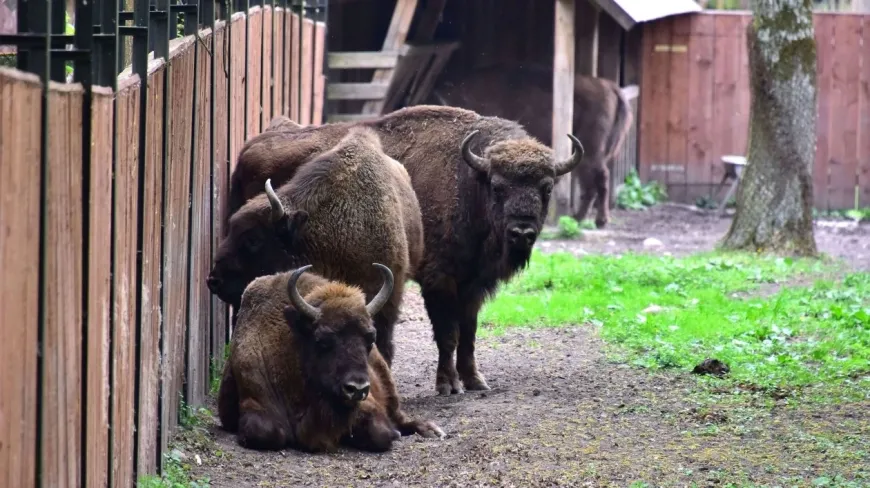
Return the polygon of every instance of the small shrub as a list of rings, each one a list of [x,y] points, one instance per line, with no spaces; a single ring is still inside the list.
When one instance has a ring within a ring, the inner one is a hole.
[[[572,217],[565,215],[567,216],[561,216],[558,221],[558,235],[560,238],[571,239],[576,237],[582,234],[580,223]]]
[[[653,206],[667,198],[667,192],[663,185],[654,181],[644,185],[640,180],[635,170],[631,170],[631,172],[626,176],[625,183],[620,189],[617,196],[617,205],[619,208],[632,210],[642,210]]]

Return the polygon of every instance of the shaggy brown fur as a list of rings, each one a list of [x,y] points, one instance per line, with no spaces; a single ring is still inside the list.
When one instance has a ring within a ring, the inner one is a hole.
[[[258,152],[270,147],[269,156],[240,158],[233,177],[234,188],[260,189],[267,178],[277,181],[288,178],[314,154],[333,145],[354,127],[370,127],[378,132],[386,154],[402,163],[408,171],[422,212],[425,236],[424,257],[414,277],[420,284],[439,350],[439,363],[435,387],[441,394],[460,393],[465,389],[484,390],[490,389],[477,367],[474,352],[478,312],[487,296],[494,292],[499,281],[506,281],[527,264],[535,240],[543,225],[552,188],[560,170],[569,171],[580,159],[553,162],[551,150],[529,136],[518,123],[494,117],[483,117],[472,111],[452,107],[416,106],[400,110],[371,121],[360,123],[337,123],[305,128],[288,134],[263,133],[248,142],[249,151]],[[476,132],[468,145],[471,161],[481,157],[485,161],[475,167],[462,155],[461,146],[466,137]],[[240,190],[245,198],[254,197],[253,190]]]
[[[573,170],[581,185],[580,204],[573,216],[580,221],[584,219],[594,198],[597,208],[595,223],[601,229],[609,220],[610,172],[614,159],[621,149],[633,119],[628,102],[624,98],[617,84],[607,79],[575,75],[573,131],[581,141],[586,151],[583,163]],[[545,67],[524,65],[518,66],[508,64],[489,67],[441,81],[431,96],[433,102],[465,108],[486,115],[496,116],[518,121],[536,138],[550,146],[552,135],[552,70]]]
[[[293,179],[275,190],[287,214],[278,222],[273,222],[271,205],[265,194],[253,198],[231,217],[228,234],[220,244],[212,270],[207,281],[209,288],[224,301],[237,307],[244,287],[256,277],[311,263],[320,275],[361,287],[370,299],[379,290],[382,276],[370,264],[378,261],[389,267],[397,280],[391,300],[375,317],[379,348],[389,364],[393,355],[393,327],[398,318],[405,281],[414,275],[423,255],[423,232],[419,205],[406,170],[402,165],[384,154],[377,134],[372,129],[358,128],[349,132],[331,148],[303,166]]]
[[[303,127],[302,125],[298,124],[287,117],[282,115],[279,115],[274,117],[271,121],[269,126],[263,132],[274,131],[278,131],[291,132],[299,129]]]
[[[367,450],[386,451],[399,436],[417,433],[425,437],[443,437],[444,433],[433,423],[408,417],[401,409],[398,393],[389,369],[373,342],[375,334],[363,294],[359,288],[327,280],[312,273],[299,276],[296,288],[307,303],[318,308],[322,315],[315,320],[294,307],[288,293],[291,271],[257,278],[245,290],[218,397],[218,413],[224,428],[236,433],[239,444],[250,448],[276,450],[288,446],[307,451],[332,451],[341,443]],[[356,386],[369,385],[368,394],[346,394],[348,384]]]

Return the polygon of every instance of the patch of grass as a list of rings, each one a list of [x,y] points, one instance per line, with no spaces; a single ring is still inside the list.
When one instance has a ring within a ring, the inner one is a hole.
[[[823,218],[837,220],[850,220],[858,222],[866,222],[870,221],[870,207],[866,208],[857,208],[842,210],[821,211],[814,209],[813,214],[814,218]]]
[[[219,390],[223,374],[223,370],[217,366],[217,362],[213,356],[210,361],[210,393],[212,396],[216,396]],[[223,356],[223,365],[228,361],[230,350],[230,343],[224,345]]]
[[[558,218],[558,237],[565,239],[572,239],[581,235],[582,231],[579,222],[570,216],[565,215]]]
[[[629,254],[621,256],[584,256],[581,260],[568,253],[544,254],[536,251],[529,268],[500,291],[481,313],[482,334],[497,334],[512,326],[554,326],[578,324],[596,324],[604,340],[617,347],[622,360],[647,368],[675,368],[687,371],[709,356],[728,363],[732,382],[753,391],[781,392],[812,385],[850,385],[870,399],[870,292],[870,273],[842,273],[842,281],[819,280],[813,286],[793,287],[784,286],[789,279],[835,272],[840,268],[837,263],[742,254],[703,254],[682,258]]]
[[[206,478],[202,478],[195,480],[191,479],[189,473],[190,468],[186,461],[186,456],[176,449],[164,454],[163,472],[162,476],[150,475],[141,476],[137,484],[138,488],[210,488],[210,480]]]
[[[624,184],[619,189],[617,195],[617,205],[619,208],[632,210],[643,210],[667,199],[667,192],[665,187],[658,182],[654,181],[647,184],[643,184],[635,170],[631,170],[626,177]]]

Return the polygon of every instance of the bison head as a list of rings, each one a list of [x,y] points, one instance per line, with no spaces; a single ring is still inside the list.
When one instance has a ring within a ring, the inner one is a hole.
[[[284,314],[298,341],[304,377],[325,397],[331,399],[333,404],[352,407],[367,398],[370,388],[368,369],[368,358],[375,344],[376,334],[371,317],[379,312],[392,294],[394,283],[393,275],[389,268],[381,264],[373,263],[381,270],[385,281],[377,295],[366,305],[360,288],[345,285],[331,284],[317,288],[308,294],[308,301],[300,295],[296,285],[299,277],[312,266],[304,266],[294,271],[288,281],[288,295],[293,306],[285,307]]]
[[[488,214],[493,230],[501,233],[509,254],[521,261],[526,261],[544,223],[552,189],[557,178],[571,171],[584,157],[584,147],[577,138],[569,133],[574,149],[573,155],[564,161],[554,160],[552,150],[532,138],[499,141],[487,146],[483,157],[472,152],[470,144],[479,131],[475,130],[468,134],[462,142],[460,148],[464,160],[478,175],[488,188],[490,208]]]
[[[302,231],[308,221],[309,215],[305,210],[285,211],[267,179],[266,188],[268,202],[258,196],[247,203],[232,216],[229,222],[229,231],[218,247],[213,266],[206,283],[211,292],[227,303],[235,307],[239,306],[242,294],[248,284],[259,276],[268,275],[289,268],[293,265],[291,255],[300,251]]]

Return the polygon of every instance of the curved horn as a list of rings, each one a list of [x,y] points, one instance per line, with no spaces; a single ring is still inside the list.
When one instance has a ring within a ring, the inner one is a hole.
[[[276,222],[285,216],[285,211],[271,184],[271,179],[267,179],[265,183],[265,190],[271,206],[271,213],[273,222]]]
[[[474,154],[471,150],[469,145],[471,140],[479,133],[479,130],[474,130],[465,137],[462,142],[460,147],[462,155],[466,163],[472,168],[483,173],[488,173],[489,169],[489,163],[486,159]]]
[[[297,282],[301,275],[313,266],[309,264],[295,270],[292,274],[287,284],[289,298],[294,307],[300,312],[313,320],[318,320],[321,314],[319,309],[311,305],[302,298],[297,288]]]
[[[369,315],[373,316],[379,312],[389,299],[393,291],[394,285],[394,278],[390,269],[385,265],[377,263],[373,263],[373,266],[378,267],[381,271],[384,277],[384,283],[377,294],[366,306],[366,310]]]
[[[573,134],[566,134],[571,140],[574,151],[570,158],[560,162],[556,162],[555,167],[555,172],[556,176],[560,176],[569,172],[582,161],[585,154],[584,148],[581,142]]]

